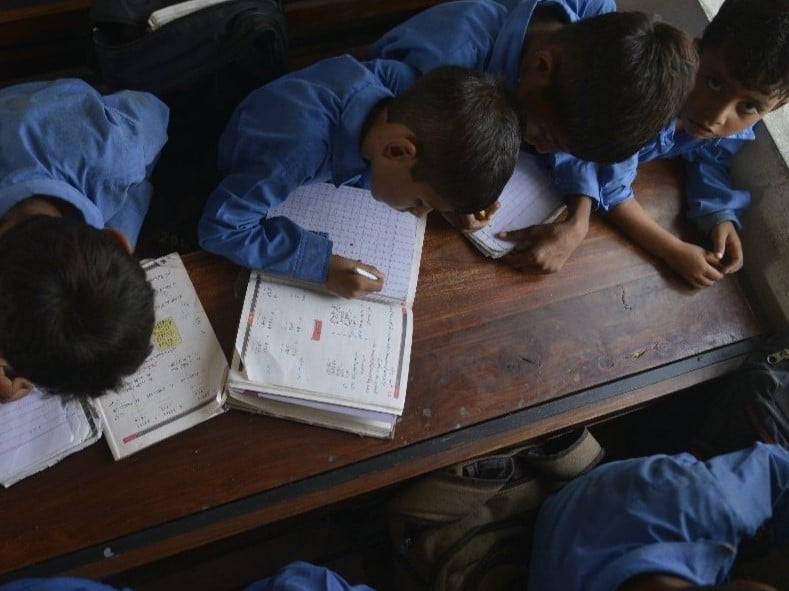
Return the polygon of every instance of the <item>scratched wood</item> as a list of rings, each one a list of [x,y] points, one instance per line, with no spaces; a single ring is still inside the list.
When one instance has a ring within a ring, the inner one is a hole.
[[[623,238],[602,220],[594,217],[588,236],[559,274],[527,276],[485,259],[463,238],[437,217],[429,221],[415,306],[415,332],[405,414],[392,441],[382,441],[233,411],[116,463],[103,441],[0,493],[0,574],[104,543],[112,554],[113,540],[184,518],[199,519],[203,512],[267,491],[283,492],[276,502],[137,546],[117,557],[92,561],[73,571],[88,576],[104,576],[351,497],[548,430],[557,431],[601,414],[617,412],[648,399],[631,393],[609,401],[597,411],[584,408],[471,443],[453,446],[450,436],[468,427],[502,420],[511,412],[574,396],[590,388],[619,380],[758,335],[764,330],[734,276],[700,292],[691,289],[659,262]],[[241,269],[207,254],[197,253],[184,258],[226,352],[231,348],[243,298],[236,288]],[[655,162],[640,169],[635,192],[646,208],[676,232],[693,236],[681,222],[677,171],[670,162]],[[341,478],[354,464],[432,440],[440,441],[435,454],[380,466],[359,478]],[[320,490],[289,494],[289,486],[322,474],[338,476]],[[684,386],[710,376],[701,371],[676,384]],[[653,386],[647,398],[668,394],[670,387],[663,392]]]

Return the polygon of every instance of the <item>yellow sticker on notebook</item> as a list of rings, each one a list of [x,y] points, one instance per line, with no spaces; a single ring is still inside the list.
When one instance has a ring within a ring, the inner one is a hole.
[[[155,324],[153,331],[152,337],[154,344],[161,352],[172,348],[182,343],[183,340],[176,323],[172,317],[168,317],[162,319]]]

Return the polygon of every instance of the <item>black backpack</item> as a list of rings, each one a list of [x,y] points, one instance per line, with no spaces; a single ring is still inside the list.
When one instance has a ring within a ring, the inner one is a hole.
[[[174,250],[186,252],[197,248],[195,227],[206,197],[220,179],[216,164],[216,149],[219,137],[234,109],[248,93],[286,72],[287,40],[285,21],[280,0],[229,0],[209,5],[153,29],[148,26],[149,17],[155,11],[181,3],[174,0],[94,0],[91,8],[92,40],[91,62],[102,85],[109,91],[128,89],[148,91],[156,95],[170,107],[169,137],[152,176],[156,195],[142,232],[145,237],[147,228],[162,226],[162,232],[179,234],[170,243],[160,245],[162,253]],[[161,253],[143,252],[153,256]]]

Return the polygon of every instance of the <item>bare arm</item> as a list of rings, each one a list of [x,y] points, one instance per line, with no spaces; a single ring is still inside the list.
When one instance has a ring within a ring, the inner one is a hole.
[[[630,199],[615,206],[609,213],[610,221],[633,241],[652,254],[662,259],[675,271],[694,287],[698,288],[712,285],[723,277],[723,273],[718,269],[719,261],[715,254],[700,247],[683,241],[662,227],[647,213],[635,199]]]

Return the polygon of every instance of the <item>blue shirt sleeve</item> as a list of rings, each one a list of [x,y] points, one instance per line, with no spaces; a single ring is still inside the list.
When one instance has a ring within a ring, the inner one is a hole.
[[[143,180],[130,186],[124,206],[106,221],[106,226],[120,230],[127,236],[132,244],[136,244],[137,238],[152,198],[153,189],[148,180],[158,159],[160,152],[167,140],[167,126],[169,115],[169,109],[152,94],[133,91],[123,91],[104,96],[103,100],[108,109],[114,110],[117,115],[126,119],[141,147],[145,171]]]
[[[285,217],[266,218],[268,210],[286,199],[289,194],[299,186],[326,179],[314,177],[328,159],[331,117],[319,95],[321,88],[298,78],[279,79],[257,90],[244,101],[234,114],[220,140],[219,151],[220,167],[227,175],[209,196],[198,226],[200,244],[206,250],[222,255],[243,266],[313,282],[325,282],[331,251],[331,243],[325,236],[308,231]]]
[[[730,176],[731,159],[741,148],[748,139],[731,137],[708,143],[682,156],[685,162],[687,181],[686,187],[687,215],[706,236],[713,227],[725,221],[732,221],[739,230],[742,226],[741,215],[750,203],[750,194],[746,191],[734,189],[731,185]]]
[[[318,566],[302,561],[296,561],[282,568],[273,576],[259,581],[245,588],[244,591],[375,591],[365,584],[351,585],[337,573],[327,568]]]
[[[632,185],[637,172],[638,162],[638,154],[634,155],[624,161],[612,164],[602,164],[581,160],[567,153],[561,152],[547,155],[557,193],[565,198],[572,195],[585,195],[592,199],[593,209],[605,214],[612,208],[633,196]]]
[[[135,91],[123,91],[104,96],[84,81],[76,79],[61,79],[52,81],[27,83],[8,87],[0,91],[0,189],[0,216],[17,202],[35,194],[48,195],[68,202],[78,210],[86,223],[98,228],[109,226],[124,232],[131,242],[135,243],[152,195],[149,179],[154,164],[167,139],[168,107],[152,94]]]
[[[506,8],[501,4],[492,0],[457,0],[436,5],[423,11],[387,32],[369,48],[367,57],[392,59],[409,64],[421,74],[443,65],[457,65],[472,68],[485,69],[499,31],[506,15]]]

